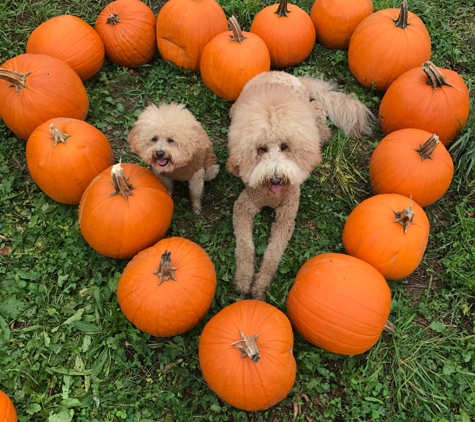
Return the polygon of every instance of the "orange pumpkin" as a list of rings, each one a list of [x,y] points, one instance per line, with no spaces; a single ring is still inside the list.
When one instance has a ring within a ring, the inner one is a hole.
[[[451,183],[454,171],[453,161],[449,153],[443,144],[439,142],[438,136],[420,129],[407,128],[395,131],[385,137],[374,150],[369,163],[369,172],[372,189],[375,194],[388,193],[398,193],[408,197],[412,196],[413,200],[422,207],[429,205],[441,198],[448,189]]]
[[[212,38],[228,29],[226,16],[220,5],[214,0],[168,0],[160,10],[157,17],[156,35],[158,50],[163,58],[179,67],[197,72],[200,70],[200,62],[203,49]]]
[[[294,385],[296,373],[296,364],[293,354],[293,333],[289,320],[279,309],[265,302],[254,300],[241,300],[224,308],[205,325],[199,341],[199,361],[203,376],[208,385],[219,397],[230,405],[242,410],[251,411],[265,410],[275,405],[284,399]]]
[[[457,72],[435,66],[432,62],[428,61],[419,66],[406,72],[396,79],[386,92],[381,100],[378,117],[381,128],[386,135],[396,130],[406,128],[417,128],[436,134],[444,145],[448,146],[459,134],[467,122],[470,108],[470,102],[468,89],[463,79]]]
[[[427,246],[430,228],[429,221],[424,211],[418,204],[407,197],[396,193],[376,195],[365,200],[356,206],[346,220],[343,231],[343,244],[347,253],[368,263],[377,269],[387,280],[400,279],[408,276],[419,266]]]
[[[139,252],[151,246],[163,238],[170,225],[173,212],[173,201],[163,183],[153,172],[137,164],[127,163],[119,163],[101,172],[87,187],[80,201],[78,214],[81,233],[88,244],[97,252],[108,257],[118,259],[130,259]]]
[[[264,41],[268,48],[270,54],[272,67],[281,68],[298,64],[305,60],[312,52],[315,42],[315,28],[311,19],[307,12],[297,6],[292,4],[288,4],[287,0],[280,0],[280,3],[265,7],[257,13],[253,20],[250,31],[258,36]]]
[[[209,310],[216,290],[216,275],[213,263],[205,251],[198,245],[190,240],[177,237],[172,237],[161,240],[153,246],[138,253],[128,264],[124,270],[118,284],[117,295],[121,310],[129,321],[142,331],[157,337],[166,337],[178,335],[187,332],[196,326]]]
[[[0,390],[0,422],[16,422],[18,421],[15,407],[13,403],[7,394]]]
[[[315,0],[311,9],[310,16],[316,30],[316,40],[328,48],[347,50],[350,39],[357,26],[367,17],[374,12],[373,0]]]
[[[216,95],[229,101],[235,101],[238,97],[246,83],[253,77],[260,73],[270,70],[271,61],[269,51],[264,41],[258,36],[250,32],[243,32],[235,18],[231,17],[228,21],[232,29],[216,36],[203,49],[200,66],[200,71],[204,84]]]
[[[134,68],[146,64],[151,61],[155,54],[156,50],[156,42],[155,33],[156,19],[154,14],[148,5],[139,0],[117,0],[108,4],[101,12],[98,16],[95,23],[95,28],[104,43],[106,57],[112,62],[124,67]]]
[[[26,161],[30,175],[43,192],[57,202],[75,205],[79,204],[82,194],[92,180],[101,172],[114,163],[113,151],[107,137],[99,130],[93,126],[81,120],[66,118],[58,118],[49,120],[37,127],[29,137],[26,148]]]
[[[69,15],[61,15],[52,18],[46,21],[33,30],[28,39],[26,46],[26,53],[44,54],[58,58],[69,64],[78,74],[83,81],[88,80],[98,73],[102,66],[105,58],[104,44],[95,30],[86,22],[77,16]]]
[[[286,302],[288,316],[295,330],[310,343],[333,353],[347,355],[354,355],[366,352],[378,341],[386,324],[391,309],[391,292],[385,279],[375,268],[360,259],[339,253],[324,253],[311,258],[299,270]]]
[[[361,85],[381,91],[385,91],[397,77],[408,70],[413,68],[430,59],[431,51],[431,41],[430,36],[422,20],[407,9],[407,1],[403,0],[400,9],[390,8],[380,10],[370,15],[361,22],[352,34],[348,48],[348,62],[351,73]]]
[[[0,66],[0,114],[6,126],[17,136],[26,141],[36,127],[48,120],[57,117],[69,117],[84,120],[88,114],[89,102],[87,93],[83,84],[77,73],[67,64],[62,60],[41,54],[26,53],[8,60]]]

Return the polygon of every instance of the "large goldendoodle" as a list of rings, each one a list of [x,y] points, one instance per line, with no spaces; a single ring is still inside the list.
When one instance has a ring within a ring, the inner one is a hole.
[[[188,181],[193,211],[199,215],[201,208],[201,203],[205,181],[210,181],[218,175],[219,168],[212,144],[204,129],[189,110],[187,110],[183,104],[171,103],[157,106],[153,104],[147,107],[138,117],[133,128],[130,132],[128,138],[132,151],[139,155],[163,181],[171,194],[173,190],[173,180]]]
[[[236,270],[234,278],[235,287],[245,293],[250,293],[256,299],[265,300],[265,294],[277,270],[279,262],[293,233],[294,223],[298,208],[301,184],[321,161],[320,147],[331,137],[326,122],[327,116],[349,136],[359,136],[370,131],[371,112],[356,98],[336,91],[332,85],[322,80],[305,77],[296,77],[281,71],[271,71],[259,74],[248,82],[230,110],[231,122],[229,134],[227,169],[244,182],[245,188],[234,204],[233,222],[236,241]],[[275,208],[275,220],[272,225],[270,236],[259,271],[255,274],[253,232],[253,222],[255,215],[265,206]]]

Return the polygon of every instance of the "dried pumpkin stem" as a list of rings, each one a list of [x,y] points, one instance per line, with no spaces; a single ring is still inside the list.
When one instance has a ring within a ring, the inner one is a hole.
[[[434,92],[437,88],[441,88],[444,86],[448,86],[452,87],[452,85],[447,82],[445,77],[435,65],[431,61],[427,61],[422,64],[422,69],[428,78],[428,84],[432,86]]]
[[[177,280],[174,273],[178,268],[171,265],[171,252],[165,250],[161,257],[158,269],[154,273],[159,277],[159,281],[158,285],[161,285],[165,281],[171,280],[175,281]]]
[[[10,87],[14,87],[19,95],[22,89],[27,88],[26,79],[31,73],[30,72],[26,73],[22,73],[14,71],[8,69],[0,68],[0,79],[4,80],[11,83]]]
[[[393,323],[388,320],[386,322],[383,330],[388,333],[390,334],[394,334],[395,332],[395,327]]]
[[[439,137],[435,134],[433,134],[424,144],[420,145],[419,149],[414,150],[418,152],[421,158],[421,162],[428,158],[432,159],[431,155],[432,153],[439,143]]]
[[[63,143],[64,144],[66,143],[66,139],[70,137],[71,135],[66,134],[57,128],[54,124],[50,124],[49,128],[52,134],[49,138],[54,140],[53,148],[54,147],[59,143]]]
[[[119,23],[121,23],[121,21],[118,14],[117,13],[113,13],[108,15],[106,23],[110,25],[111,27]]]
[[[288,5],[288,1],[286,0],[280,0],[280,2],[277,9],[275,13],[277,14],[279,18],[282,17],[287,17],[290,12],[287,7]]]
[[[238,22],[234,16],[232,16],[228,19],[228,23],[230,27],[233,34],[231,35],[231,39],[233,42],[237,42],[241,43],[244,39],[246,39],[243,34],[240,26]]]
[[[395,26],[404,29],[410,24],[408,21],[408,11],[407,0],[403,0],[401,4],[400,11],[398,18],[393,20],[395,22]]]
[[[260,358],[259,350],[256,341],[258,337],[258,333],[252,336],[247,336],[240,332],[241,340],[231,343],[231,346],[241,351],[241,358],[248,357],[254,362],[258,362]]]
[[[111,182],[114,187],[114,192],[110,195],[111,197],[117,195],[122,195],[127,202],[128,197],[132,195],[133,186],[128,183],[128,179],[125,176],[120,162],[112,166],[111,175]]]
[[[412,196],[411,194],[410,201],[410,206],[407,208],[401,211],[392,211],[395,213],[396,219],[393,221],[402,225],[404,229],[404,233],[407,234],[407,232],[409,225],[414,224],[416,223],[413,221],[414,215],[414,213],[412,209]]]

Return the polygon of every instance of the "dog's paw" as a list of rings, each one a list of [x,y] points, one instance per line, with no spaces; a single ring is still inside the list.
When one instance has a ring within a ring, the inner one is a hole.
[[[264,301],[265,303],[266,299],[266,290],[263,290],[254,286],[251,289],[251,297],[256,300]]]
[[[236,273],[234,277],[233,283],[236,290],[242,293],[247,294],[251,293],[252,273],[251,275],[247,275],[239,271],[236,271]]]

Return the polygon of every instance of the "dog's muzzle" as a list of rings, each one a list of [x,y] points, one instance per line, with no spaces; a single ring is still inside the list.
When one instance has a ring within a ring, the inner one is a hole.
[[[273,176],[270,180],[270,185],[271,191],[275,193],[280,191],[282,188],[282,183],[281,185],[282,179],[276,176]]]
[[[166,152],[162,150],[159,150],[155,152],[155,155],[157,159],[157,164],[158,162],[159,166],[165,166],[168,164],[169,160],[166,154]]]

